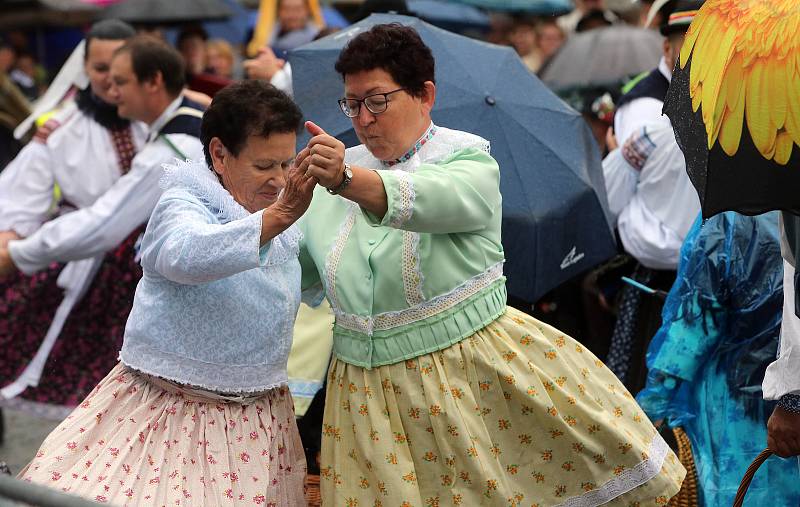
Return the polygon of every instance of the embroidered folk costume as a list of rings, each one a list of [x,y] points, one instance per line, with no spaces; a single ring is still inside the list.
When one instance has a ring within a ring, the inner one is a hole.
[[[42,261],[35,269],[25,270],[0,283],[0,289],[3,318],[0,329],[0,403],[28,409],[40,415],[63,418],[115,364],[124,325],[141,271],[134,259],[134,245],[140,230],[107,245],[107,249],[82,261],[78,256],[66,263],[55,262],[53,244],[65,245],[65,239],[58,232],[66,229],[55,227],[56,236],[37,232],[56,216],[82,209],[87,215],[97,201],[131,171],[134,155],[145,145],[146,129],[144,124],[121,119],[113,106],[104,103],[86,88],[49,118],[46,126],[53,131],[47,136],[37,135],[0,175],[0,230],[13,231],[24,238],[31,236],[45,237],[31,248],[40,253]],[[60,197],[54,212],[54,191],[57,186]]]
[[[297,257],[300,232],[293,226],[260,248],[263,212],[250,214],[222,186],[205,163],[184,163],[167,168],[162,185],[167,189],[154,210],[141,243],[143,277],[138,286],[118,364],[71,415],[46,439],[36,456],[20,477],[102,502],[117,505],[263,505],[304,506],[305,457],[295,422],[286,370],[294,321],[300,301],[300,267]]]
[[[374,169],[382,177],[389,208],[382,220],[347,200],[318,188],[309,211],[299,223],[304,235],[301,251],[304,287],[309,298],[326,296],[335,313],[334,358],[329,371],[323,432],[321,479],[323,504],[335,506],[374,505],[539,505],[664,505],[679,490],[685,471],[634,400],[612,373],[582,345],[551,327],[507,306],[500,228],[502,214],[498,165],[489,153],[489,143],[475,135],[432,125],[404,157],[388,164],[376,159],[363,145],[347,150],[345,160],[352,165]]]

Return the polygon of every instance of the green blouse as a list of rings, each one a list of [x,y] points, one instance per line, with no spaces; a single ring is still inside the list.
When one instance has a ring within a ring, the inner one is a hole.
[[[363,146],[347,149],[346,160],[353,165],[375,169],[382,179],[388,198],[388,211],[381,220],[342,196],[333,196],[318,187],[309,210],[299,223],[304,235],[300,257],[303,268],[303,288],[307,296],[314,293],[327,296],[335,315],[334,334],[334,352],[340,360],[366,368],[394,363],[445,348],[473,334],[505,312],[506,298],[505,279],[502,273],[504,258],[501,242],[501,201],[498,164],[489,154],[489,143],[477,136],[432,125],[425,135],[402,161],[390,167],[376,159]]]

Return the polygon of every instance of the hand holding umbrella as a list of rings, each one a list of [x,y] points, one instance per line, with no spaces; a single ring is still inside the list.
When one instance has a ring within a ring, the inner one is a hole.
[[[249,79],[256,79],[271,80],[274,75],[285,66],[285,60],[278,58],[270,48],[265,47],[260,49],[256,57],[246,60],[242,63],[245,73]]]

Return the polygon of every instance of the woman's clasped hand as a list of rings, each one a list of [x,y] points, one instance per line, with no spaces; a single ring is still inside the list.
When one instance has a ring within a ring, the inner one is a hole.
[[[296,164],[305,174],[316,179],[321,186],[328,188],[336,187],[342,182],[344,167],[345,146],[342,142],[327,133],[312,121],[306,121],[305,128],[312,136],[305,148],[298,153]]]
[[[275,214],[283,214],[289,221],[293,223],[303,215],[310,205],[317,180],[305,172],[296,162],[287,171],[285,185],[272,207]]]

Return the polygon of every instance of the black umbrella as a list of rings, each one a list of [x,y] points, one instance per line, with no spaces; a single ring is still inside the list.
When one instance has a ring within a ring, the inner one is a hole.
[[[232,15],[231,9],[221,0],[171,0],[167,1],[155,0],[125,0],[107,7],[101,17],[119,19],[134,24],[155,24],[160,25],[206,21],[226,19]]]
[[[437,69],[437,102],[433,114],[434,121],[442,126],[471,132],[490,140],[493,154],[500,164],[503,201],[503,242],[507,259],[505,268],[510,295],[531,302],[566,280],[611,257],[616,252],[609,219],[599,153],[591,133],[581,116],[567,106],[530,73],[513,50],[456,35],[410,17],[391,15],[374,15],[345,30],[299,48],[288,54],[292,67],[295,99],[308,117],[349,146],[359,144],[349,120],[341,113],[336,102],[343,94],[342,80],[333,70],[335,60],[343,46],[355,35],[375,24],[397,22],[414,27],[434,53]],[[308,141],[306,136],[298,140],[301,147]]]
[[[101,8],[80,0],[1,0],[0,5],[0,30],[8,30],[47,26],[78,26],[91,21]]]
[[[729,210],[751,215],[782,209],[800,215],[800,101],[798,97],[800,82],[793,59],[797,53],[797,27],[800,22],[800,10],[793,0],[754,0],[746,2],[731,0],[707,1],[695,17],[688,31],[679,63],[674,71],[664,108],[672,123],[678,143],[684,153],[688,174],[699,195],[704,218]]]

